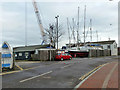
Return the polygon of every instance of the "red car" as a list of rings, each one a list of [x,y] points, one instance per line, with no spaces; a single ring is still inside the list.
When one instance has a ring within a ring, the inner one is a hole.
[[[58,53],[55,58],[57,60],[61,60],[62,61],[66,59],[67,59],[71,60],[72,58],[73,57],[69,54],[65,53]]]

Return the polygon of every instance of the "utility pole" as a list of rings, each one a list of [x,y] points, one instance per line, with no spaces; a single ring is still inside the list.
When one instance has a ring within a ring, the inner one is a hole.
[[[53,30],[53,26],[50,25],[50,28],[49,28],[52,32],[51,31],[52,34],[50,34],[50,62],[52,58],[51,53],[51,48],[52,40]]]
[[[112,29],[112,24],[110,24],[110,29]],[[109,42],[110,40],[110,35],[108,38]]]
[[[98,43],[98,31],[96,29],[96,33],[97,41]]]
[[[84,46],[85,44],[85,29],[86,25],[85,27],[86,21],[86,6],[85,4],[84,15]]]
[[[50,62],[51,60],[51,42],[50,44]]]
[[[56,23],[57,35],[57,51],[58,49],[58,19],[59,15],[58,15],[54,18],[56,18]]]
[[[27,46],[27,2],[25,2],[25,46]]]

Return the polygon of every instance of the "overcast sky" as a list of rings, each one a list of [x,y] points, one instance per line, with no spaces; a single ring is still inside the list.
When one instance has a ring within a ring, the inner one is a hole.
[[[86,32],[87,32],[89,25],[89,20],[92,19],[93,35],[93,41],[97,41],[96,34],[96,29],[98,32],[98,41],[101,41],[108,40],[109,37],[112,40],[116,40],[117,44],[118,42],[118,2],[105,0],[98,0],[94,1],[86,0],[78,0],[74,1],[70,0],[69,2],[65,0],[60,1],[62,2],[57,2],[53,0],[51,0],[51,2],[47,0],[46,2],[41,2],[41,1],[37,3],[40,12],[43,25],[44,28],[48,28],[49,23],[55,23],[55,16],[58,15],[59,15],[59,24],[62,25],[62,32],[64,32],[63,38],[62,36],[59,43],[59,47],[68,43],[68,37],[67,22],[66,18],[68,17],[72,27],[73,23],[72,25],[72,18],[76,19],[75,20],[76,23],[77,21],[77,17],[78,5],[80,8],[80,27],[79,32],[81,39],[82,42],[83,40],[83,34],[84,8],[85,4],[87,6],[86,17]],[[1,23],[0,28],[1,33],[0,34],[2,40],[1,44],[3,41],[7,41],[12,47],[15,46],[21,46],[25,45],[25,31],[26,26],[24,25],[27,25],[27,45],[34,45],[41,44],[42,41],[41,38],[40,30],[38,25],[36,15],[35,17],[34,9],[31,1],[26,3],[24,2],[6,2],[8,1],[0,3],[0,19]],[[86,41],[90,41],[89,33]],[[27,18],[25,18],[25,15],[27,15]],[[75,31],[76,29],[78,27],[75,27]],[[24,5],[27,4],[27,7]],[[26,19],[27,21],[27,22],[25,21]]]

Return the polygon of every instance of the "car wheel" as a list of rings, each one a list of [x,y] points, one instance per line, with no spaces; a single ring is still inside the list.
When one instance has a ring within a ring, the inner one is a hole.
[[[62,61],[65,59],[61,58],[61,62]]]
[[[69,60],[73,59],[71,58],[70,56]]]

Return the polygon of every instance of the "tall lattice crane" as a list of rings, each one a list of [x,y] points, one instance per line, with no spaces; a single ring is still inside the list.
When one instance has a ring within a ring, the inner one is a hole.
[[[37,2],[34,0],[33,0],[33,4],[35,13],[38,21],[39,26],[41,31],[42,39],[43,40],[41,44],[42,45],[46,43],[45,35],[44,30],[42,24],[41,18],[39,12],[37,5]]]

